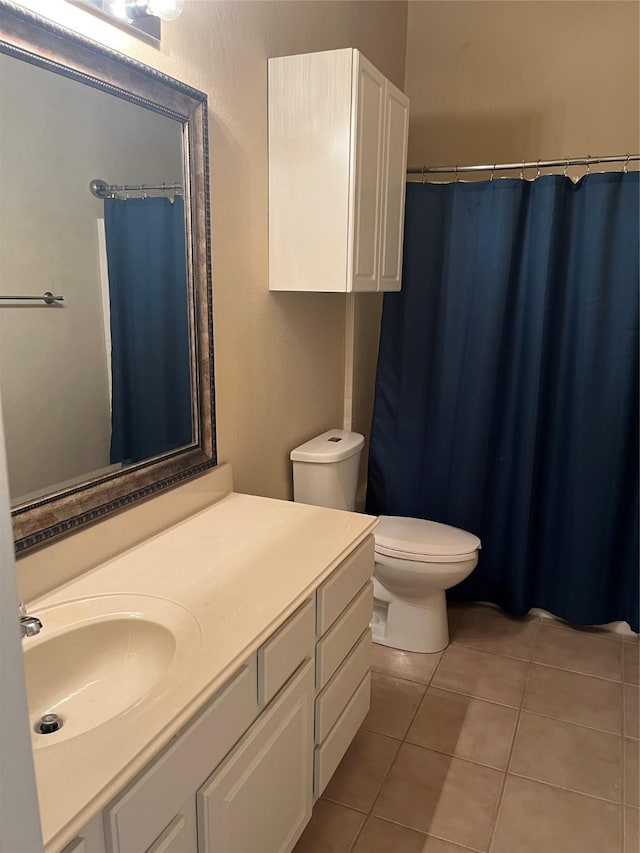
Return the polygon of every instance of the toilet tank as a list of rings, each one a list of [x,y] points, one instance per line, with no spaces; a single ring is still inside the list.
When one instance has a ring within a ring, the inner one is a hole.
[[[360,434],[343,430],[334,429],[327,431],[292,450],[290,456],[293,466],[294,501],[345,510],[355,510],[355,504],[360,457],[365,438]]]

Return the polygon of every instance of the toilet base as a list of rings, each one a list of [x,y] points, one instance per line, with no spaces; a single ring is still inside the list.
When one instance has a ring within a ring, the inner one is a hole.
[[[446,648],[449,642],[448,622],[445,591],[438,588],[418,600],[413,599],[411,603],[399,600],[374,577],[374,617],[371,624],[373,639],[375,643],[406,651],[425,653],[436,653]]]

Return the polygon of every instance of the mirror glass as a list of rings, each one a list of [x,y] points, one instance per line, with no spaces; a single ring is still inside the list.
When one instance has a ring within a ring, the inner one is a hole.
[[[11,498],[13,506],[190,443],[193,439],[191,399],[182,161],[182,127],[178,122],[94,88],[8,56],[0,55],[0,184],[3,188],[3,203],[0,207],[0,386],[3,402]],[[172,190],[123,190],[102,201],[90,192],[90,182],[97,178],[116,185],[180,187]],[[52,303],[6,297],[41,295],[48,291],[64,300]]]
[[[190,87],[0,0],[0,247],[0,378],[16,551],[27,549],[205,470],[216,463],[214,409],[206,113],[206,96]]]

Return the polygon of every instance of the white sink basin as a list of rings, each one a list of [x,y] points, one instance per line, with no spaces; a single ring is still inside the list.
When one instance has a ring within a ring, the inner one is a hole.
[[[23,640],[27,693],[34,748],[45,747],[85,733],[130,711],[143,701],[148,701],[175,685],[185,664],[200,648],[201,636],[199,624],[189,611],[174,602],[152,596],[123,594],[81,599],[45,608],[33,608],[32,614],[41,619],[43,627],[39,635]],[[64,723],[58,731],[45,735],[36,733],[35,729],[43,714],[56,713]]]

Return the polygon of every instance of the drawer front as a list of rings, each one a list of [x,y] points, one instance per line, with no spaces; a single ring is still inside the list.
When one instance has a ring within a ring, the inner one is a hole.
[[[367,628],[347,657],[316,700],[315,707],[315,743],[320,744],[327,736],[362,680],[370,670],[371,664],[371,630]]]
[[[368,712],[370,704],[371,675],[367,673],[324,743],[315,749],[314,772],[314,797],[319,798],[332,776]]]
[[[105,811],[105,827],[107,838],[107,848],[115,853],[144,853],[167,826],[167,816],[176,815],[184,803],[185,792],[194,791],[221,761],[256,719],[259,711],[257,700],[257,663],[255,654],[246,665],[225,685],[207,708],[140,777],[119,796]]]
[[[316,686],[320,689],[324,687],[347,655],[365,629],[369,626],[372,617],[373,599],[372,583],[368,582],[351,604],[326,635],[317,643],[316,652]]]
[[[103,825],[103,816],[100,811],[78,834],[78,837],[74,838],[60,853],[105,853],[105,845]]]
[[[258,700],[261,706],[268,704],[305,658],[312,658],[315,641],[315,604],[313,600],[309,600],[296,610],[285,623],[258,651]]]
[[[318,636],[322,636],[331,626],[366,582],[372,578],[374,570],[374,538],[372,534],[351,556],[346,559],[318,589],[316,594],[317,614],[317,623],[316,627]]]

